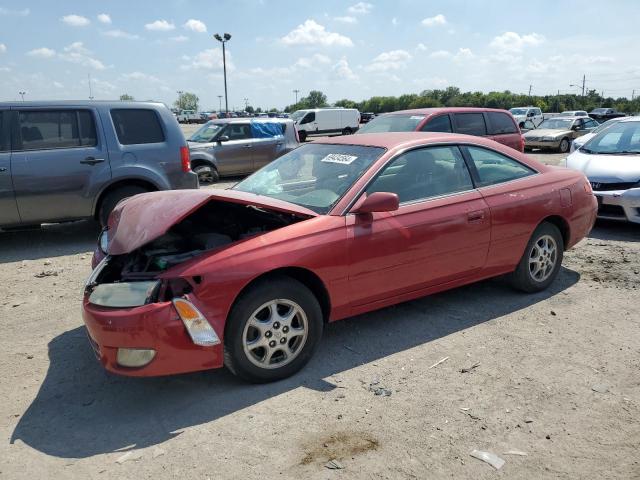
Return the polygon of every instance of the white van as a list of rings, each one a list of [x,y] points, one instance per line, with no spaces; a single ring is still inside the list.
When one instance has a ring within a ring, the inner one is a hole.
[[[357,109],[335,108],[320,108],[316,109],[307,109],[295,111],[290,117],[295,123],[301,143],[305,140],[308,135],[319,135],[338,134],[347,135],[355,133],[358,130],[360,122],[360,113]]]

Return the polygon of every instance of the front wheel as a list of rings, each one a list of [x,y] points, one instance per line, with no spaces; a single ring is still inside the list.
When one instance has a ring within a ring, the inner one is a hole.
[[[516,289],[530,293],[541,291],[548,287],[558,275],[563,259],[564,243],[563,238],[559,230],[555,225],[545,222],[538,226],[530,238],[524,253],[516,269],[511,275],[511,283]]]
[[[199,184],[202,185],[209,185],[215,183],[219,180],[219,174],[216,168],[210,165],[203,164],[194,167],[193,170],[198,176]]]
[[[299,131],[298,133],[299,139],[301,143],[305,142],[307,137],[307,133],[304,131]]]
[[[568,138],[563,138],[560,143],[559,146],[559,152],[562,153],[566,153],[569,151],[570,147],[570,142]]]
[[[120,201],[138,194],[148,192],[148,190],[143,187],[135,185],[131,185],[127,186],[121,187],[110,192],[102,199],[98,214],[98,219],[103,227],[107,225],[108,219],[111,212]]]
[[[351,128],[347,127],[348,128],[343,129],[342,134],[343,135],[351,135],[353,132]]]
[[[311,291],[299,282],[287,277],[277,277],[257,284],[244,293],[233,308],[227,321],[224,346],[225,365],[236,375],[250,382],[261,383],[273,381],[289,377],[301,369],[311,358],[322,336],[323,324],[322,314],[318,301]]]

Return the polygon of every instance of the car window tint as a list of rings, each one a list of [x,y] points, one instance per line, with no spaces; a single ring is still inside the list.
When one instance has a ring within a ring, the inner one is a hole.
[[[401,203],[405,203],[468,190],[473,188],[471,177],[459,149],[455,147],[432,147],[414,150],[404,153],[390,162],[367,188],[367,193],[380,192],[391,192],[397,194]]]
[[[79,127],[80,139],[82,146],[93,146],[97,145],[97,136],[94,118],[94,115],[90,111],[84,110],[79,110],[78,113]]]
[[[456,129],[456,133],[465,134],[478,136],[482,136],[486,135],[486,128],[483,113],[456,113],[455,115]]]
[[[112,109],[111,114],[113,122],[120,144],[124,145],[156,143],[164,142],[165,138],[161,125],[157,116],[156,112],[150,109]]]
[[[46,149],[77,147],[81,145],[78,129],[77,115],[75,110],[41,110],[39,111],[32,110],[19,112],[19,133],[21,140],[23,150]]]
[[[248,139],[252,138],[251,128],[249,124],[229,124],[225,130],[223,134],[229,137],[229,140],[241,140]]]
[[[5,124],[5,118],[9,113],[8,109],[4,111],[0,111],[0,151],[6,151],[9,149],[8,146],[8,140],[5,136],[4,126]]]
[[[585,128],[594,128],[598,126],[597,122],[591,119],[587,120],[586,119]]]
[[[510,116],[505,113],[495,112],[488,112],[489,119],[491,126],[490,134],[494,135],[515,133],[517,132],[515,123]]]
[[[452,132],[451,124],[450,119],[448,115],[439,115],[429,120],[421,129],[421,131],[428,132]]]
[[[512,159],[497,152],[488,149],[476,147],[467,147],[467,150],[476,168],[479,179],[478,186],[484,186],[496,184],[521,178],[532,175],[535,171],[524,165]]]

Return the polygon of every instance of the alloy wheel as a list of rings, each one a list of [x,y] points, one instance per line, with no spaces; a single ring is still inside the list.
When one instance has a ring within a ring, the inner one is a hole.
[[[549,235],[543,235],[535,242],[530,251],[529,258],[529,272],[532,278],[537,282],[545,282],[553,272],[557,263],[558,251],[557,245],[555,239]]]

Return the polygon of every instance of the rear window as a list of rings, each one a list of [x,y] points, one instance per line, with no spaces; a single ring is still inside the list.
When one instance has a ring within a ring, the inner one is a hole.
[[[510,116],[505,113],[495,112],[488,112],[488,114],[490,125],[490,130],[489,134],[493,135],[504,134],[509,134],[517,132],[516,126],[514,122]]]
[[[421,129],[421,131],[426,132],[452,132],[451,124],[450,119],[448,115],[439,115],[434,118],[430,119]]]
[[[482,136],[486,135],[486,128],[483,113],[456,113],[455,115],[456,129],[457,133],[478,136]]]
[[[113,122],[120,144],[124,145],[157,143],[164,142],[165,138],[162,128],[155,110],[145,109],[113,109],[111,112]]]
[[[22,150],[36,150],[68,148],[87,146],[94,146],[98,143],[93,115],[88,110],[77,110],[67,109],[65,110],[31,110],[19,112],[18,121],[19,135],[21,140]]]
[[[358,133],[371,133],[394,132],[400,132],[415,131],[418,125],[425,117],[425,115],[402,115],[388,114],[377,117],[358,130]]]

